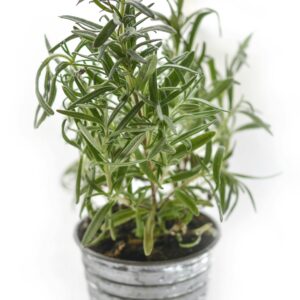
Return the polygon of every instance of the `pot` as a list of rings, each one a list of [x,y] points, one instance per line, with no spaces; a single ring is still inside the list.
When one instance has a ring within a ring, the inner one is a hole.
[[[212,241],[202,250],[186,257],[173,260],[157,262],[135,262],[111,258],[100,254],[90,249],[83,247],[80,242],[79,233],[84,221],[77,226],[75,234],[75,239],[81,250],[91,300],[119,300],[123,299],[148,300],[172,299],[189,300],[205,300],[206,298],[209,272],[211,264],[211,251],[218,241],[220,236],[220,232],[215,222],[211,220],[216,230]]]

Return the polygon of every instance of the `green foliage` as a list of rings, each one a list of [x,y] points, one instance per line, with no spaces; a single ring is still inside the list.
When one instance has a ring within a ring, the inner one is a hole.
[[[183,0],[169,1],[171,16],[165,16],[154,11],[148,6],[137,0],[90,1],[102,10],[99,23],[72,16],[61,16],[65,20],[71,21],[74,27],[71,35],[53,47],[45,40],[49,54],[38,70],[36,80],[36,94],[39,102],[35,119],[35,127],[39,127],[48,117],[54,114],[54,103],[57,96],[57,85],[61,87],[64,97],[57,112],[65,117],[62,126],[62,135],[65,141],[79,151],[79,161],[67,171],[75,173],[75,201],[81,205],[81,213],[86,212],[92,220],[82,241],[85,246],[93,245],[110,236],[114,241],[118,234],[118,227],[128,222],[135,222],[134,235],[144,241],[145,254],[151,256],[157,237],[171,233],[165,224],[169,221],[186,225],[205,207],[217,206],[222,220],[234,210],[242,193],[247,193],[255,207],[253,197],[247,186],[240,180],[246,176],[229,171],[230,159],[234,153],[235,135],[245,130],[261,128],[270,133],[270,126],[261,119],[248,101],[235,99],[236,74],[246,62],[246,50],[250,40],[250,36],[242,43],[235,56],[225,68],[225,75],[221,75],[213,58],[208,55],[206,44],[199,50],[196,37],[205,18],[218,13],[209,9],[200,10],[189,16],[183,16]],[[201,241],[202,231],[196,234],[197,240],[190,245],[179,243],[184,247],[192,247]],[[94,200],[99,196],[106,201],[104,206],[98,207]],[[162,42],[156,36],[161,31],[170,36]],[[246,123],[237,122],[240,116]],[[147,26],[145,20],[151,21]]]

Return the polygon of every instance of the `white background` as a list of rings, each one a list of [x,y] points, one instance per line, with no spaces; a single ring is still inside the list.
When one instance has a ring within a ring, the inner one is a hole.
[[[247,34],[254,32],[249,61],[251,68],[244,70],[239,78],[243,85],[243,92],[264,114],[265,118],[272,124],[274,134],[273,138],[264,133],[252,132],[241,137],[233,167],[235,171],[261,175],[266,175],[282,171],[283,175],[271,180],[250,182],[258,203],[258,213],[254,214],[247,198],[243,199],[234,216],[222,226],[223,237],[215,252],[209,300],[246,300],[283,299],[300,300],[299,277],[300,262],[299,223],[300,200],[299,193],[300,176],[299,141],[300,80],[299,75],[300,65],[299,61],[300,45],[299,36],[300,22],[298,1],[292,0],[281,1],[273,0],[214,0],[209,1],[187,0],[187,10],[194,11],[196,7],[209,6],[217,9],[221,15],[224,37],[219,38],[214,17],[208,17],[199,38],[209,40],[209,48],[223,63],[226,52],[231,54],[238,44]],[[71,24],[55,17],[64,14],[73,14],[84,17],[98,16],[87,4],[75,7],[75,0],[58,0],[46,1],[28,0],[24,1],[0,1],[0,130],[0,235],[0,299],[11,300],[20,299],[41,300],[87,300],[84,277],[79,252],[72,238],[74,225],[78,219],[72,203],[72,196],[60,186],[60,177],[66,165],[71,162],[75,154],[72,149],[64,145],[60,136],[59,117],[52,118],[38,131],[33,131],[33,115],[36,102],[34,94],[34,74],[45,53],[42,34],[47,33],[53,43],[62,39],[70,30]],[[165,1],[159,0],[156,5],[158,10],[166,9]]]

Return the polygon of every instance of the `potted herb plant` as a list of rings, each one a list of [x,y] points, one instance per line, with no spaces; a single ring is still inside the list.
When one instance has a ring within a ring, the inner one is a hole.
[[[65,117],[62,123],[62,136],[66,142],[78,150],[78,161],[68,169],[76,175],[74,180],[76,203],[80,205],[80,215],[84,217],[76,229],[76,239],[82,251],[91,299],[205,299],[211,250],[218,240],[220,234],[216,223],[203,212],[212,207],[216,207],[222,220],[230,215],[238,202],[241,193],[247,193],[255,206],[251,192],[241,180],[245,176],[232,172],[228,165],[233,154],[236,134],[249,129],[262,128],[270,132],[269,126],[261,120],[249,102],[235,99],[236,74],[246,62],[246,51],[250,37],[242,43],[233,59],[226,64],[224,75],[219,71],[213,58],[208,54],[206,44],[196,45],[196,35],[205,16],[218,13],[210,9],[202,9],[189,16],[183,14],[184,0],[169,0],[171,15],[167,16],[152,10],[152,6],[136,0],[92,0],[101,15],[99,23],[72,16],[61,17],[74,23],[71,35],[52,48],[46,39],[49,54],[38,70],[36,80],[36,94],[39,102],[35,119],[35,127],[39,127],[46,118],[54,114],[53,104],[56,98],[58,84],[64,94],[61,106],[57,111]]]

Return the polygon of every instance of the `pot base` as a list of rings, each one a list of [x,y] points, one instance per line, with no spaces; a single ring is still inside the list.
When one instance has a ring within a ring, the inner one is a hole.
[[[209,272],[211,263],[211,250],[217,242],[219,238],[219,231],[217,225],[210,219],[216,230],[212,242],[203,249],[189,256],[173,260],[157,262],[142,262],[126,261],[118,259],[110,258],[91,250],[81,246],[79,238],[79,232],[80,224],[76,231],[76,239],[82,250],[83,258],[90,295],[90,300],[168,300],[205,300],[206,298]]]
[[[180,264],[168,265],[145,266],[141,267],[133,266],[122,267],[115,265],[108,265],[104,263],[96,263],[92,257],[85,257],[84,261],[86,269],[86,275],[92,300],[114,299],[157,300],[167,299],[196,300],[204,298],[207,288],[208,276],[210,264],[210,259],[208,253],[191,261],[185,262],[181,262]]]
[[[93,300],[133,300],[129,298],[117,298],[114,296],[106,294],[103,292],[99,295],[98,291],[93,290],[95,289],[90,289],[90,299]],[[165,299],[180,300],[206,300],[206,294],[202,294],[202,292],[197,290],[196,291],[192,293],[187,295],[174,298],[167,298]],[[153,300],[158,300],[156,299],[150,299]]]

